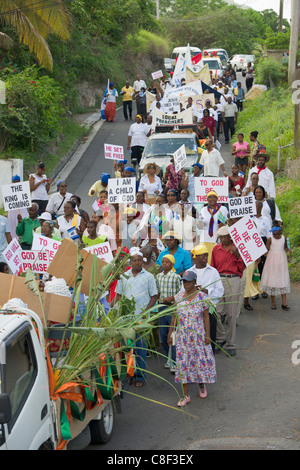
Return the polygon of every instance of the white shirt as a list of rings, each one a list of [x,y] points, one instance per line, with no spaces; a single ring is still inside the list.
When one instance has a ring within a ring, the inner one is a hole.
[[[106,99],[107,102],[113,102],[115,103],[116,101],[117,96],[118,98],[118,93],[116,89],[113,89],[108,91],[108,95]]]
[[[264,237],[269,238],[270,236],[271,223],[272,223],[270,219],[269,218],[262,215],[263,216],[259,217],[254,216],[253,219],[256,225],[258,232],[261,237]]]
[[[270,169],[266,168],[265,169],[260,171],[258,177],[259,175],[259,180],[258,184],[264,187],[265,190],[268,195],[269,196],[267,197],[276,198],[276,194],[274,176],[273,172]],[[248,188],[251,184],[251,174],[255,172],[257,174],[259,169],[256,165],[254,168],[250,169],[248,176],[247,185]]]
[[[186,106],[185,110],[186,109],[187,109],[191,108],[192,110],[193,116],[197,116],[198,118],[198,109],[196,105],[192,104],[191,106]]]
[[[210,116],[212,116],[217,123],[219,118],[217,111],[212,108],[209,108]]]
[[[115,234],[113,229],[109,226],[103,223],[97,225],[97,229],[96,230],[97,236],[106,235],[108,242],[109,240],[110,247],[112,251],[116,251],[117,250],[117,246]]]
[[[30,176],[34,178],[34,184],[36,184],[43,180],[45,181],[44,183],[39,185],[31,194],[31,199],[34,200],[44,200],[42,201],[48,200],[48,194],[46,189],[47,181],[47,177],[44,173],[44,175],[40,177],[35,174],[31,174]]]
[[[184,220],[175,218],[173,220],[173,228],[176,233],[180,236],[182,240],[181,247],[185,250],[191,251],[193,248],[197,243],[197,239],[194,243],[194,238],[196,235],[196,223],[195,219],[191,216],[187,214]]]
[[[133,85],[133,88],[135,92],[139,92],[141,89],[142,88],[148,89],[147,88],[146,84],[144,80],[136,80]]]
[[[68,231],[72,226],[73,219],[70,219],[69,222],[67,222],[64,216],[60,216],[57,220],[58,225],[61,235],[62,239],[67,238],[71,238],[69,233]],[[81,217],[79,216],[77,216],[77,219],[76,228],[80,229]]]
[[[156,174],[154,183],[150,183],[148,176],[149,175],[144,175],[140,180],[139,186],[138,190],[141,191],[145,190],[148,194],[155,194],[156,190],[157,191],[162,194],[163,190],[161,180]]]
[[[269,219],[269,220],[272,224],[271,209],[266,199],[263,203],[262,213],[262,217],[263,216]],[[276,204],[275,205],[275,220],[283,222],[278,208]]]
[[[145,124],[141,123],[135,123],[130,126],[128,136],[131,136],[131,147],[135,146],[139,146],[144,147],[146,143],[147,139],[148,128]]]
[[[218,271],[214,268],[207,264],[205,268],[201,269],[197,269],[195,265],[187,271],[192,271],[197,274],[197,278],[196,285],[208,290],[207,296],[211,299],[213,303],[217,304],[219,300],[224,294],[224,288]]]
[[[58,216],[56,217],[63,215],[64,213],[64,204],[71,199],[73,193],[68,193],[67,191],[64,197],[58,192],[57,192],[53,194],[52,194],[46,207],[46,212],[50,212],[51,214],[55,214]]]
[[[208,210],[207,206],[206,206],[201,209],[200,214],[200,218],[204,223],[204,228],[202,232],[200,237],[200,241],[211,243],[215,243],[217,238],[217,233],[219,224],[218,223],[218,215],[220,211],[226,218],[228,218],[228,211],[226,207],[222,206],[221,207],[217,213],[213,216],[214,220],[213,231],[213,235],[211,238],[209,235],[209,227],[211,216],[211,215]]]
[[[224,161],[220,153],[217,149],[213,149],[209,154],[208,150],[204,150],[201,156],[200,162],[204,167],[204,176],[213,176],[218,177],[219,175],[219,169],[221,164],[224,164]]]

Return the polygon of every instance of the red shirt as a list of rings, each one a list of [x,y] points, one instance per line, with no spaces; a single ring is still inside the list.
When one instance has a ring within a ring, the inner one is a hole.
[[[210,131],[212,136],[216,135],[215,134],[214,130],[216,126],[216,124],[214,118],[211,116],[207,117],[209,118],[205,118],[203,117],[204,122],[206,127],[209,128]]]
[[[246,267],[241,257],[238,259],[236,259],[235,255],[231,253],[230,248],[228,251],[224,248],[222,244],[217,244],[213,249],[212,254],[211,261],[210,265],[216,269],[221,274],[235,274],[242,278],[243,272]]]

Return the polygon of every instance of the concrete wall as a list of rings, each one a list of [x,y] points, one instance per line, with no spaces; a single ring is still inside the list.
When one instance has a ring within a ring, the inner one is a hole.
[[[23,178],[23,160],[19,159],[0,159],[0,207],[3,207],[3,203],[1,187],[3,185],[10,184],[12,181],[12,176],[19,175],[22,182]]]
[[[298,159],[287,159],[285,165],[285,172],[289,179],[296,179],[300,178],[300,158],[296,158]]]

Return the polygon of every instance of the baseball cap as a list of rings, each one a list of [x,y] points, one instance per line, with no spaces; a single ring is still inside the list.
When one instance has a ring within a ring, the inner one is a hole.
[[[191,282],[189,281],[197,280],[197,274],[195,272],[191,271],[185,271],[181,279],[182,281],[186,281]]]

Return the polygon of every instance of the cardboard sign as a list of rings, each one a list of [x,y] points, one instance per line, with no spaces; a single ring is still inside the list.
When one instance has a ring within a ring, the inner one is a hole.
[[[66,238],[62,240],[60,248],[57,251],[54,258],[50,264],[47,272],[52,275],[58,278],[63,278],[70,287],[74,287],[74,283],[76,275],[76,270],[78,253],[78,249],[75,243],[70,238]],[[92,266],[93,266],[94,259],[93,255],[88,252],[84,249],[79,251],[83,258],[82,265],[83,269],[82,273],[83,279],[81,288],[81,292],[86,295],[89,295],[90,290]],[[94,279],[95,283],[100,282],[103,278],[101,274],[101,270],[107,263],[101,259],[97,259],[97,268],[95,273],[94,271]]]
[[[61,244],[61,242],[35,233],[33,235],[32,251],[44,251],[49,253],[49,263],[52,261],[55,255]]]
[[[2,254],[6,261],[10,269],[14,275],[18,275],[20,269],[21,263],[21,257],[20,257],[22,249],[17,239],[15,237],[6,248],[3,252]]]
[[[136,177],[130,178],[110,178],[108,181],[108,204],[133,203],[135,202],[136,194]]]
[[[172,125],[173,126],[187,124],[193,124],[193,115],[192,110],[193,109],[189,108],[180,113],[176,114],[166,114],[157,108],[153,108],[152,122],[151,126],[154,130],[156,126]]]
[[[267,250],[263,241],[261,238],[255,225],[251,218],[246,216],[236,223],[228,228],[230,234],[232,239],[240,254],[246,266],[251,264],[267,252]]]
[[[153,80],[155,80],[161,78],[163,75],[162,71],[160,70],[152,73],[151,73]]]
[[[237,197],[229,198],[228,200],[229,212],[229,217],[232,218],[238,218],[246,216],[251,216],[256,215],[256,206],[255,199],[253,195],[249,195],[251,196]]]
[[[218,203],[227,203],[229,199],[228,194],[228,177],[195,177],[195,202],[200,202],[204,203],[207,202],[207,195],[211,190],[215,191],[218,195]]]
[[[27,269],[29,269],[34,273],[42,274],[46,273],[49,265],[49,252],[42,252],[30,250],[24,250],[20,252],[21,262],[21,266],[22,272],[26,272]]]
[[[28,181],[24,182],[20,182],[1,186],[5,212],[6,211],[18,209],[25,208],[29,208],[31,205],[30,191],[29,182]]]
[[[178,172],[187,164],[187,159],[185,145],[183,144],[179,149],[175,151],[173,155],[175,167],[175,171]]]
[[[203,95],[198,95],[192,96],[193,102],[193,103],[196,107],[198,111],[203,111],[207,106],[208,101],[213,107],[215,104],[215,98],[214,94],[201,94]],[[188,96],[180,96],[179,99],[181,104],[185,109],[188,103]]]
[[[27,308],[35,312],[43,321],[43,314],[39,298],[35,295],[25,283],[25,278],[8,274],[0,273],[0,302],[2,306],[9,300],[15,298],[21,299],[26,304]],[[41,294],[44,310],[47,320],[60,323],[66,323],[68,318],[69,310],[72,303],[72,299],[64,296],[41,292]]]
[[[124,160],[124,151],[123,146],[119,146],[108,144],[104,144],[104,149],[105,159],[116,160]]]
[[[103,243],[83,248],[90,253],[94,254],[100,259],[106,262],[107,263],[111,262],[113,259],[113,257],[111,249],[109,242],[105,242]]]

